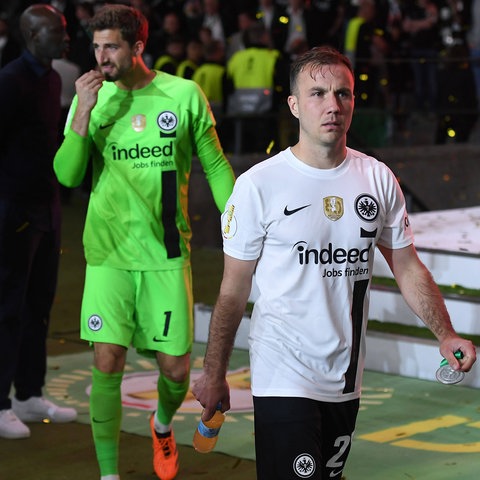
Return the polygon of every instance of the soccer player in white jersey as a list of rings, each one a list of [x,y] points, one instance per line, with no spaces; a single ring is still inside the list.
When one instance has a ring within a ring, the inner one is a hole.
[[[346,146],[346,135],[351,123],[354,106],[354,76],[348,59],[330,47],[315,47],[291,64],[291,91],[288,102],[291,112],[299,121],[299,140],[297,144],[256,165],[239,177],[222,218],[224,245],[224,275],[211,321],[203,374],[194,384],[193,393],[204,407],[203,420],[209,420],[220,402],[224,411],[230,408],[229,387],[225,376],[237,329],[250,294],[254,273],[258,292],[251,318],[250,351],[252,391],[254,399],[257,480],[283,480],[299,478],[340,480],[351,445],[359,404],[365,353],[365,338],[374,253],[377,246],[386,259],[407,302],[437,337],[441,353],[455,370],[469,371],[477,357],[471,342],[458,336],[454,330],[440,293],[429,272],[417,256],[401,190],[394,176],[386,165],[367,155]],[[460,350],[464,358],[458,361],[453,353]]]
[[[193,338],[193,307],[190,256],[191,229],[188,214],[188,183],[194,153],[199,157],[218,208],[222,211],[233,188],[234,178],[232,169],[221,148],[207,100],[195,82],[148,69],[142,58],[148,34],[148,22],[139,11],[123,5],[106,5],[96,13],[90,24],[98,69],[86,73],[76,81],[76,91],[65,129],[65,139],[55,158],[54,167],[60,182],[69,187],[80,185],[91,157],[93,178],[83,238],[87,268],[82,306],[81,337],[94,344],[94,364],[90,402],[90,415],[97,458],[102,480],[118,480],[118,446],[122,412],[121,383],[129,345],[156,358],[159,366],[157,410],[150,420],[153,443],[155,472],[161,480],[172,480],[178,473],[178,455],[171,423],[189,388],[189,359]]]

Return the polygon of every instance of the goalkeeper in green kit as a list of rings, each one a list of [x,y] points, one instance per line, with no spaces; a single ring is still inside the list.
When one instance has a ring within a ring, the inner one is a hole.
[[[94,345],[94,363],[90,404],[90,413],[94,442],[102,480],[118,480],[118,448],[122,409],[120,388],[128,349],[131,345],[143,354],[155,356],[159,367],[158,406],[150,421],[153,443],[155,472],[161,480],[174,479],[178,471],[178,455],[172,428],[172,419],[189,389],[190,353],[193,340],[193,309],[190,246],[191,230],[188,215],[188,185],[193,155],[198,156],[219,210],[223,210],[234,184],[233,171],[223,153],[205,96],[194,82],[148,69],[142,59],[148,35],[148,25],[144,16],[136,9],[122,5],[108,5],[97,11],[90,24],[98,69],[84,74],[76,81],[76,92],[65,127],[65,138],[53,161],[56,174],[63,186],[76,187],[82,182],[88,162],[92,162],[92,186],[83,237],[87,265],[81,317],[81,337]]]

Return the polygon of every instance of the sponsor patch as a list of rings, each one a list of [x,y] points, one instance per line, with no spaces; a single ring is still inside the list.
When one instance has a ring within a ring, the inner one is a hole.
[[[333,221],[336,221],[342,217],[344,213],[344,209],[343,198],[336,196],[328,196],[323,199],[324,214],[325,214],[327,218]]]
[[[134,131],[138,132],[142,132],[146,127],[146,119],[145,115],[141,114],[138,114],[131,117],[131,125]]]
[[[229,239],[233,237],[236,233],[237,229],[237,223],[234,214],[235,206],[230,204],[227,210],[222,216],[221,219],[222,234],[225,239]]]

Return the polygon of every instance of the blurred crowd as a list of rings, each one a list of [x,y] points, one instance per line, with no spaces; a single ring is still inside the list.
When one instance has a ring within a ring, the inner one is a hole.
[[[433,143],[467,142],[477,119],[477,108],[480,95],[480,0],[121,0],[114,2],[91,0],[52,0],[46,1],[62,11],[67,19],[71,45],[68,57],[56,63],[69,86],[74,87],[71,79],[96,66],[87,25],[88,20],[103,3],[126,3],[140,9],[150,21],[150,35],[144,60],[150,67],[197,81],[205,92],[217,117],[228,116],[228,101],[235,91],[244,88],[264,88],[272,91],[270,110],[275,112],[288,94],[288,67],[293,58],[309,48],[323,44],[332,45],[347,55],[353,63],[356,80],[356,111],[369,113],[352,127],[359,137],[369,135],[385,138],[393,131],[398,133],[407,129],[412,118],[421,117],[437,123]],[[17,24],[18,16],[28,5],[39,2],[24,0],[6,0],[0,5],[0,67],[17,55],[21,47]],[[69,104],[72,91],[65,92],[65,105]]]

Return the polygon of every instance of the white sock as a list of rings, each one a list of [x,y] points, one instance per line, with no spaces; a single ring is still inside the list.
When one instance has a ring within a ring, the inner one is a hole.
[[[101,480],[120,480],[120,478],[118,474],[108,474],[110,475],[101,476]]]
[[[159,422],[157,415],[155,413],[154,422],[154,427],[156,432],[160,434],[162,434],[167,433],[171,431],[171,422],[169,425],[165,425]]]

